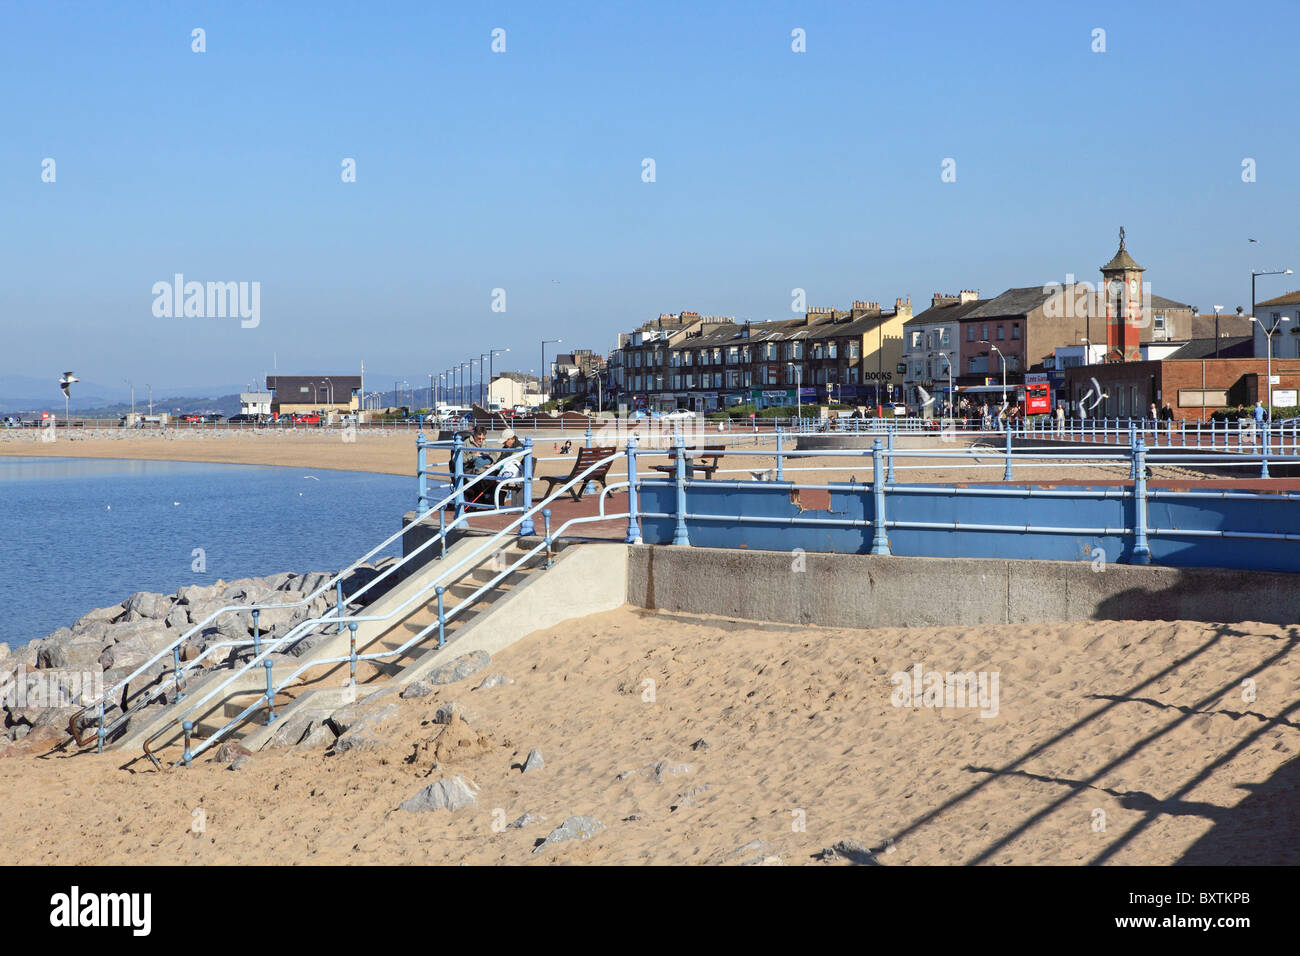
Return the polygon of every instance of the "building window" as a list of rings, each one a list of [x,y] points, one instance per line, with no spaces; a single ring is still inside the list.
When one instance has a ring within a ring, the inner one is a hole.
[[[981,326],[981,341],[989,341],[989,326],[985,324]]]
[[[776,343],[769,343],[764,346],[764,357],[766,360],[773,361],[777,360],[778,356],[778,351]]]
[[[996,330],[996,337],[998,341],[1004,340],[1004,329],[1003,325],[999,324]]]
[[[728,347],[726,351],[726,360],[727,364],[737,364],[739,357],[739,347]]]
[[[741,350],[741,364],[749,364],[752,360],[752,352],[750,346],[744,346]]]
[[[828,357],[835,360],[838,356],[838,343],[833,341],[828,344]]]
[[[974,357],[970,357],[968,360],[968,373],[973,373],[977,372],[977,359]]]
[[[1019,323],[1012,323],[1012,334],[1011,336],[1013,340],[1018,340],[1020,337],[1020,327]]]
[[[921,330],[913,330],[911,337],[911,349],[919,349],[921,346],[923,332]]]
[[[743,373],[743,387],[747,388],[752,387],[752,372],[746,369]]]
[[[975,342],[975,329],[974,325],[968,325],[968,342]]]
[[[860,343],[856,342],[851,342],[849,345],[849,353],[848,357],[851,359],[856,359],[860,358]]]
[[[859,366],[850,366],[847,371],[847,384],[858,384],[859,380]]]
[[[941,342],[942,346],[946,347],[950,345],[950,331],[948,328],[944,328],[941,333]]]

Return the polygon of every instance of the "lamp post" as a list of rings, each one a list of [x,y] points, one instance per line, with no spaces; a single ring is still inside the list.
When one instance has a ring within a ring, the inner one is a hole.
[[[132,380],[124,380],[126,384],[130,387],[131,393],[131,412],[132,420],[134,422],[135,412],[134,386]]]
[[[1283,315],[1271,326],[1267,326],[1258,318],[1252,315],[1249,320],[1259,325],[1266,335],[1267,349],[1267,363],[1266,367],[1267,389],[1267,401],[1266,401],[1268,416],[1267,420],[1271,423],[1273,415],[1272,396],[1271,353],[1272,353],[1271,344],[1272,337],[1278,329],[1282,323],[1291,320],[1288,316]]]
[[[1214,305],[1213,308],[1215,315],[1215,358],[1218,358],[1220,353],[1219,338],[1219,325],[1220,313],[1223,309],[1223,305]]]
[[[494,376],[494,360],[495,354],[510,352],[510,347],[497,349],[490,349],[488,354],[489,364],[488,387],[486,403],[491,401],[490,389]]]
[[[801,403],[801,382],[802,364],[788,363],[788,367],[793,369],[795,373],[796,383],[797,411],[797,419],[802,420]]]
[[[1265,326],[1257,320],[1255,316],[1256,297],[1255,292],[1255,281],[1257,276],[1264,275],[1293,275],[1293,270],[1288,268],[1281,270],[1252,270],[1251,319],[1259,324],[1262,330]],[[1272,403],[1271,399],[1272,391],[1271,366],[1271,337],[1277,327],[1276,323],[1272,328],[1266,331],[1268,347],[1268,384],[1267,388],[1269,421],[1272,421]],[[1283,317],[1280,321],[1287,321],[1287,317]],[[1216,353],[1217,351],[1217,337],[1216,339]]]
[[[980,344],[989,344],[991,351],[996,352],[999,356],[1002,369],[1002,405],[1005,410],[1007,403],[1006,358],[999,348],[987,340],[982,340]]]
[[[152,385],[147,384],[146,387],[148,390],[148,395],[149,415],[152,416],[153,412]]]
[[[1090,366],[1091,340],[1087,337],[1083,337],[1080,339],[1085,345],[1084,366]]]
[[[544,387],[544,381],[546,369],[545,354],[545,348],[546,344],[558,344],[562,342],[562,339],[558,338],[554,340],[541,340],[541,358],[539,386],[540,395],[543,405],[546,401],[546,395]],[[552,376],[552,382],[554,385],[554,376]]]

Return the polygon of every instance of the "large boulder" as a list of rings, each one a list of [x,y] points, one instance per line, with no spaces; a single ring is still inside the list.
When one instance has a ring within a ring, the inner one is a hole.
[[[177,602],[189,606],[208,604],[217,600],[220,594],[225,587],[225,583],[220,581],[213,585],[184,585],[177,590],[176,594]]]
[[[158,619],[164,618],[170,609],[173,600],[171,597],[151,592],[137,592],[125,601],[125,608],[128,613],[134,612],[139,618]]]
[[[93,622],[100,622],[109,623],[114,621],[125,611],[121,603],[107,607],[95,609],[85,614],[74,623],[74,629]]]
[[[354,750],[368,750],[377,749],[389,743],[386,735],[378,730],[379,726],[396,716],[399,710],[396,695],[396,688],[389,688],[335,710],[328,719],[331,728],[338,736],[333,749],[338,753]]]
[[[604,824],[595,817],[579,815],[568,817],[560,826],[553,829],[541,844],[536,847],[533,852],[539,852],[558,843],[573,840],[583,840],[588,839],[605,829]]]
[[[441,779],[423,788],[400,805],[400,809],[410,812],[425,812],[439,810],[456,811],[475,806],[476,798],[471,785],[460,775]]]
[[[161,626],[137,630],[104,649],[98,660],[105,671],[125,669],[134,670],[142,665],[160,651],[164,649],[178,636],[174,631],[170,631]],[[171,659],[165,656],[157,662],[160,668],[170,667]]]
[[[426,678],[427,682],[433,685],[444,685],[460,681],[484,669],[490,662],[490,656],[486,651],[476,650],[456,658],[434,669]]]
[[[38,655],[36,666],[42,669],[77,670],[81,671],[97,669],[103,644],[100,640],[70,640],[49,643],[41,649]]]

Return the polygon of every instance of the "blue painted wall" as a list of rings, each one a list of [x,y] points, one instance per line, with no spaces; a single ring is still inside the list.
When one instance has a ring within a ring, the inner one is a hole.
[[[1006,558],[1078,561],[1092,558],[1099,547],[1107,562],[1131,562],[1135,505],[1130,489],[1056,486],[1055,492],[1109,492],[1109,497],[1042,497],[1042,490],[1025,486],[1001,486],[1015,493],[1004,497],[960,496],[952,485],[932,485],[917,493],[889,492],[885,505],[888,522],[957,522],[964,525],[1036,526],[1088,529],[1069,533],[1046,533],[1009,530],[964,530],[888,527],[891,553],[908,556]],[[777,523],[747,524],[733,520],[687,519],[690,543],[697,546],[867,554],[871,547],[874,506],[870,485],[836,486],[830,493],[829,510],[806,509],[814,493],[803,492],[804,511],[791,500],[791,485],[755,482],[736,489],[703,480],[687,488],[687,514],[779,519]],[[1195,499],[1161,490],[1148,499],[1150,563],[1186,567],[1207,567],[1300,572],[1300,541],[1191,537],[1177,531],[1211,529],[1244,532],[1300,532],[1300,495],[1260,495],[1245,499]],[[643,512],[676,513],[676,488],[672,483],[649,481],[640,485],[640,507]],[[674,518],[642,518],[642,539],[649,544],[672,544]],[[825,525],[800,524],[801,519],[826,519]]]

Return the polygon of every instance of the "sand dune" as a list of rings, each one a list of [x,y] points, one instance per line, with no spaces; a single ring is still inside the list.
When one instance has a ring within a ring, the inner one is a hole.
[[[400,705],[381,749],[328,756],[318,751],[263,751],[239,772],[208,762],[164,773],[140,765],[120,771],[121,755],[0,759],[0,863],[119,863],[731,863],[758,860],[808,865],[823,848],[847,838],[876,849],[881,864],[1300,863],[1296,752],[1300,745],[1300,627],[1134,622],[865,630],[806,628],[654,614],[627,608],[533,635],[499,655],[490,666],[516,683],[477,691],[478,676]],[[893,707],[891,674],[925,671],[998,674],[996,716],[981,717],[979,708]],[[466,709],[472,729],[492,744],[433,768],[434,710],[454,698]],[[458,773],[478,788],[476,808],[415,814],[395,809],[425,784]],[[575,813],[596,816],[606,828],[590,839],[531,852],[553,827]],[[523,775],[517,767],[533,747],[545,754],[545,768]],[[519,829],[501,828],[527,812],[547,819]]]

